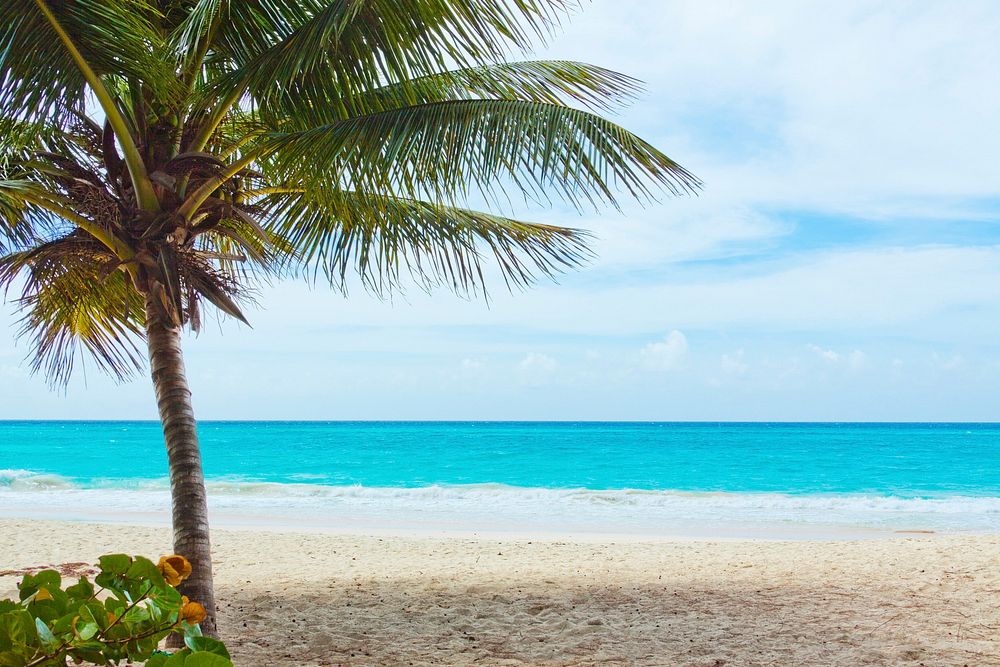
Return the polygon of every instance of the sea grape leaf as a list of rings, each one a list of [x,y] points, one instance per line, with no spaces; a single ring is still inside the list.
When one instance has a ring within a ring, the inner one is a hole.
[[[43,647],[47,653],[52,654],[60,647],[61,643],[51,631],[44,621],[36,617],[35,622],[36,631]]]
[[[207,652],[216,654],[224,657],[230,659],[231,657],[225,645],[220,641],[209,637],[199,636],[186,636],[184,640],[186,646],[194,652]]]
[[[162,590],[158,591],[157,596],[154,602],[162,609],[172,611],[180,608],[182,603],[182,596],[174,587],[165,586]]]
[[[149,620],[150,618],[149,610],[144,606],[140,605],[132,608],[125,615],[125,621],[131,624],[141,623]]]
[[[100,586],[112,592],[117,596],[120,596],[118,589],[122,582],[122,576],[109,572],[100,572],[95,578],[95,583]]]
[[[76,635],[83,640],[89,640],[98,633],[100,629],[95,620],[91,616],[89,619],[84,615],[88,613],[85,606],[74,624],[74,630]]]
[[[35,583],[35,577],[29,574],[25,574],[22,578],[21,582],[18,584],[19,596],[19,600],[23,602],[37,591],[38,587]]]
[[[93,620],[102,629],[107,627],[111,621],[108,616],[108,609],[97,600],[92,600],[80,607],[80,614],[89,620]]]
[[[91,602],[80,606],[79,611],[79,619],[85,623],[92,623],[100,628],[103,626],[98,617],[103,615],[106,619],[106,614],[105,610],[94,602]],[[96,616],[94,606],[97,605],[98,613]]]
[[[121,614],[127,606],[122,600],[115,598],[108,598],[105,602],[106,610],[116,615],[117,616]]]
[[[53,623],[66,612],[65,594],[58,590],[53,592],[53,599],[37,600],[31,603],[29,609],[33,616],[40,619],[49,624]],[[48,588],[43,588],[38,590],[48,592]]]
[[[93,642],[97,645],[97,649],[93,647],[92,643],[88,643],[86,647],[74,646],[73,654],[74,660],[79,659],[85,662],[90,662],[96,664],[103,664],[107,659],[104,654],[105,646],[99,642]]]
[[[0,649],[7,650],[17,644],[26,644],[26,639],[20,621],[19,612],[15,611],[0,614]]]
[[[35,576],[35,583],[41,587],[45,587],[51,592],[57,589],[61,591],[61,575],[56,570],[45,570],[38,572]]]
[[[156,587],[161,587],[165,586],[165,582],[159,568],[150,560],[141,556],[136,556],[133,562],[126,572],[127,578],[133,578],[146,579]]]
[[[34,623],[34,619],[25,609],[20,609],[0,616],[0,634],[6,635],[13,645],[37,645],[38,638]]]
[[[99,563],[100,567],[103,572],[108,572],[113,574],[124,575],[128,570],[132,562],[132,558],[124,554],[110,554],[99,557]]]
[[[91,598],[94,594],[94,588],[90,581],[85,577],[81,577],[78,583],[66,588],[66,592],[68,596],[73,599],[82,601]]]
[[[214,653],[204,652],[195,652],[188,656],[184,663],[184,667],[233,667],[233,663],[230,659]]]
[[[184,666],[187,658],[191,653],[190,649],[185,648],[171,655],[164,664],[164,667],[180,667]]]
[[[74,611],[72,611],[56,619],[51,625],[51,630],[56,634],[62,634],[72,631],[76,622],[79,617]]]
[[[69,660],[94,664],[147,663],[152,667],[233,667],[228,650],[219,640],[202,637],[199,626],[174,622],[183,601],[180,593],[165,582],[157,566],[146,557],[111,554],[100,558],[101,572],[95,580],[109,595],[96,600],[94,584],[85,576],[63,590],[60,573],[52,569],[24,576],[19,586],[21,603],[0,599],[0,667],[22,667],[26,664],[62,664]],[[157,651],[158,643],[173,632],[182,632],[186,637],[188,647],[173,655]]]

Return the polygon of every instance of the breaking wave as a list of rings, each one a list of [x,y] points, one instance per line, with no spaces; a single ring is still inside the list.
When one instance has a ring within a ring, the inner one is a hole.
[[[301,526],[330,527],[350,522],[404,527],[429,526],[474,530],[487,528],[678,534],[711,532],[710,527],[764,525],[792,528],[805,525],[882,530],[916,529],[949,532],[1000,532],[1000,497],[967,495],[919,496],[868,494],[821,494],[743,493],[666,490],[557,488],[527,488],[500,484],[436,485],[417,487],[336,486],[311,483],[277,483],[228,477],[209,480],[208,487],[213,514],[217,517],[279,523],[292,521]],[[29,470],[0,470],[0,513],[9,516],[45,516],[49,518],[84,518],[119,513],[159,516],[169,508],[168,479],[97,479],[81,481]]]

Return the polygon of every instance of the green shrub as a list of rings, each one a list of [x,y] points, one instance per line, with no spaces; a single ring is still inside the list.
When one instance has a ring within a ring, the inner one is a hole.
[[[85,663],[116,665],[124,661],[143,663],[148,667],[233,667],[228,651],[221,642],[201,635],[198,623],[206,617],[204,607],[182,596],[174,587],[190,574],[190,565],[182,556],[165,556],[156,564],[144,557],[115,554],[102,556],[99,563],[100,572],[92,582],[82,576],[77,583],[63,588],[60,573],[52,569],[25,575],[19,585],[19,600],[0,600],[0,667],[46,667]],[[156,650],[160,641],[174,632],[183,635],[186,648],[172,654]]]

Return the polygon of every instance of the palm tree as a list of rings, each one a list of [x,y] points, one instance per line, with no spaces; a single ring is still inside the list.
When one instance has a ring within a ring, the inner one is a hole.
[[[610,203],[622,192],[641,199],[695,190],[698,180],[652,146],[597,114],[629,100],[639,88],[635,79],[577,62],[512,60],[554,29],[574,3],[567,0],[3,0],[0,17],[0,285],[20,290],[22,333],[32,339],[32,366],[57,386],[66,382],[78,357],[87,357],[119,379],[143,368],[141,342],[145,341],[169,462],[175,549],[194,564],[182,591],[210,610],[203,631],[215,633],[208,514],[197,432],[181,352],[182,328],[199,329],[206,303],[245,323],[239,304],[261,280],[283,275],[325,276],[338,289],[355,271],[371,291],[382,295],[409,279],[426,288],[442,285],[473,296],[481,291],[486,258],[494,259],[510,288],[576,265],[588,255],[585,233],[463,208],[473,198],[495,208],[511,192],[545,204],[552,195],[579,207]]]

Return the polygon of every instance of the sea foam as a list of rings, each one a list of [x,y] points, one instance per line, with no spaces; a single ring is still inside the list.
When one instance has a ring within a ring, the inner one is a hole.
[[[224,523],[262,522],[332,529],[347,524],[360,526],[452,528],[462,530],[498,530],[659,534],[737,534],[755,527],[782,527],[781,534],[804,530],[811,535],[821,528],[844,531],[932,530],[942,532],[1000,532],[1000,496],[952,495],[911,497],[881,494],[805,494],[706,492],[631,489],[535,488],[497,484],[433,485],[413,487],[383,487],[264,482],[230,476],[207,481],[212,515]],[[64,477],[25,470],[0,470],[0,515],[52,518],[101,519],[138,515],[160,521],[169,515],[168,479],[93,479],[82,483]]]

